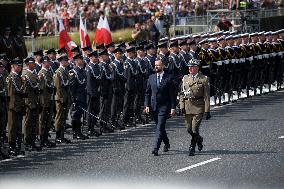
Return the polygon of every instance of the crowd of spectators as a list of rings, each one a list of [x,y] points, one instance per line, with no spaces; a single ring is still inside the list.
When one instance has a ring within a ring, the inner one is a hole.
[[[46,34],[54,32],[55,22],[55,18],[58,17],[64,20],[64,25],[68,31],[74,31],[78,30],[79,22],[79,14],[87,21],[87,28],[91,30],[95,27],[101,12],[103,12],[108,18],[111,30],[114,30],[122,28],[133,27],[136,22],[145,22],[154,15],[163,22],[164,25],[170,24],[175,9],[176,17],[201,16],[207,13],[205,12],[210,9],[215,9],[228,8],[229,6],[230,0],[26,0],[26,6],[27,20],[31,31],[36,31],[46,33]],[[273,7],[279,4],[283,4],[283,0],[279,0],[279,3],[271,0],[247,0],[247,2],[255,4],[258,3],[265,7]]]

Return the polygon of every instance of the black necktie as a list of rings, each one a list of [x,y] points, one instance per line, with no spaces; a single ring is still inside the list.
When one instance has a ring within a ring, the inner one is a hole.
[[[160,75],[158,73],[157,85],[159,89],[160,86]]]

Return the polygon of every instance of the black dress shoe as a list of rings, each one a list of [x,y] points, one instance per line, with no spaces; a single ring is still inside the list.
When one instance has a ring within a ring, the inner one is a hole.
[[[195,148],[193,147],[189,147],[189,156],[195,156]]]
[[[98,132],[94,130],[88,132],[88,136],[94,136],[98,137],[103,134],[100,132]]]
[[[166,145],[165,145],[163,149],[163,152],[168,152],[170,148],[170,144]]]
[[[153,150],[152,153],[154,156],[158,156],[159,154],[158,155],[158,150]]]

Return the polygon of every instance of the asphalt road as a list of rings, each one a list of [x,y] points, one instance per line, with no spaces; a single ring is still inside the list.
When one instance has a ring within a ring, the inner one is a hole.
[[[254,97],[221,107],[217,107],[212,110],[212,120],[202,122],[201,133],[204,138],[204,150],[193,157],[188,157],[188,150],[190,139],[185,129],[183,117],[176,117],[167,121],[167,130],[171,145],[170,151],[166,153],[159,152],[160,156],[154,157],[151,153],[154,140],[154,125],[139,126],[126,131],[109,134],[83,141],[75,141],[71,144],[67,145],[62,144],[53,149],[48,149],[41,152],[31,152],[22,157],[0,162],[0,186],[9,186],[19,183],[22,187],[25,182],[51,183],[53,179],[61,182],[62,186],[69,186],[68,188],[77,188],[78,181],[102,188],[117,188],[121,186],[124,188],[204,188],[284,188],[284,115],[284,91],[261,96]]]

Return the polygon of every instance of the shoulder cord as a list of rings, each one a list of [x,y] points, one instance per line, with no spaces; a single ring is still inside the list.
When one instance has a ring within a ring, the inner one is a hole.
[[[88,65],[89,69],[90,69],[93,76],[94,77],[97,79],[99,79],[101,77],[100,73],[97,75],[95,74],[93,69],[92,66]]]
[[[175,59],[172,55],[171,58],[172,58],[174,63],[177,69],[178,68],[179,69],[181,65],[180,66],[180,62],[178,66]]]
[[[85,78],[82,80],[80,80],[77,72],[74,68],[72,71],[74,72],[75,76],[78,81],[80,85],[84,84],[86,80]]]
[[[46,74],[43,73],[43,77],[45,81],[46,85],[48,88],[52,88],[54,86],[53,81],[49,84],[48,85],[48,81],[46,75]]]
[[[154,69],[150,60],[148,57],[144,57],[147,59],[148,63],[150,66],[153,71]]]
[[[116,73],[120,76],[124,76],[124,73],[123,72],[119,72],[119,71],[116,64],[114,63],[111,64],[115,67],[115,69]]]
[[[103,64],[102,68],[105,73],[106,78],[108,79],[112,79],[112,78],[111,74],[110,76],[108,76],[104,65]]]
[[[142,70],[142,67],[140,62],[137,58],[136,62],[137,60],[138,66],[142,74],[145,74],[147,70],[145,69],[146,70]]]
[[[131,63],[130,62],[128,63],[133,74],[136,75],[138,74],[138,71],[133,69],[133,67]]]
[[[30,86],[34,89],[39,87],[39,83],[35,84],[33,84],[29,77],[30,76],[25,75],[24,77],[26,78]]]
[[[61,80],[63,86],[67,86],[69,84],[69,80],[67,78],[66,82],[65,82],[61,71],[59,71],[60,76]]]
[[[5,37],[3,37],[3,41],[5,45],[7,48],[11,48],[12,46],[12,42],[8,47]]]
[[[19,92],[23,90],[23,84],[20,89],[19,87],[18,87],[14,79],[14,77],[11,77],[12,83],[16,91]]]

